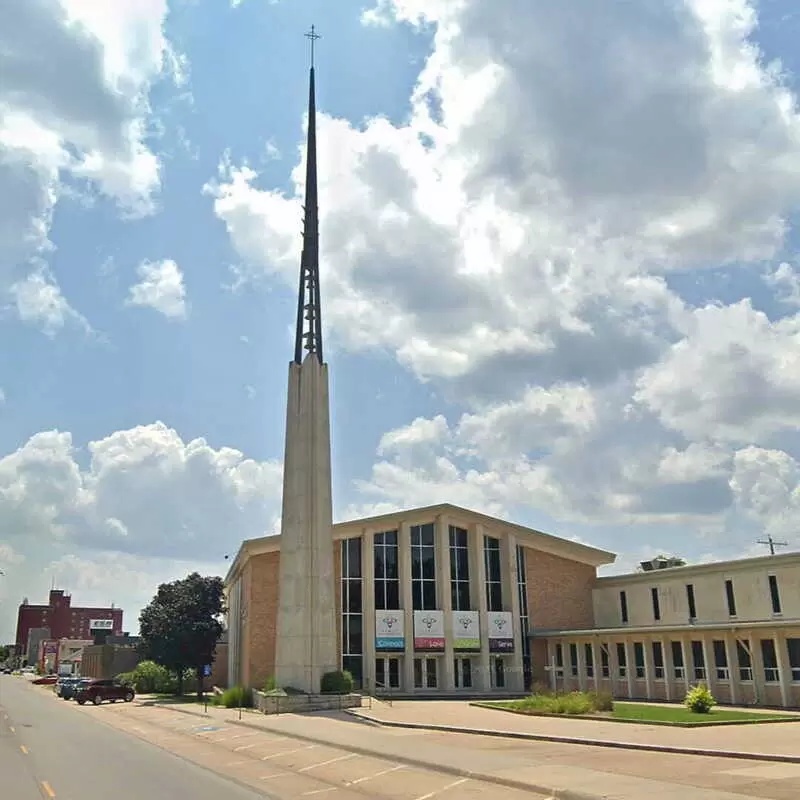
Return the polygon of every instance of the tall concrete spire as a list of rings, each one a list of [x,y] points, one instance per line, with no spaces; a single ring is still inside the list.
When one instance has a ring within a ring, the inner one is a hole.
[[[289,366],[281,535],[279,602],[276,637],[275,678],[278,686],[295,688],[311,693],[319,692],[321,676],[338,666],[336,632],[335,587],[332,530],[332,507],[328,367],[323,361],[319,269],[319,237],[318,220],[314,44],[319,37],[312,26],[310,33],[312,59],[310,72],[305,211],[298,300],[294,359]]]

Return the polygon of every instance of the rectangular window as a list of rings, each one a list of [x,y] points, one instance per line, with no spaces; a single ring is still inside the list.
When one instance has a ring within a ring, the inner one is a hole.
[[[644,644],[640,642],[635,642],[633,646],[634,652],[635,675],[637,679],[645,679],[646,676],[645,663]]]
[[[557,643],[555,647],[555,657],[556,665],[557,669],[562,670],[564,666],[563,647],[562,643]]]
[[[399,657],[378,657],[375,662],[375,682],[377,687],[384,689],[396,689],[400,687],[400,661]]]
[[[620,607],[621,619],[623,623],[628,623],[628,608],[626,591],[622,590],[619,594]]]
[[[683,680],[685,677],[685,666],[682,642],[678,641],[671,641],[671,647],[672,657],[674,677],[677,680]]]
[[[436,582],[435,536],[435,527],[433,523],[411,526],[411,556],[412,578],[412,609],[417,610],[433,610],[437,609]]]
[[[468,532],[464,529],[450,525],[449,530],[449,546],[451,581],[451,592],[452,610],[457,611],[466,611],[471,610],[468,539]]]
[[[664,656],[662,643],[659,641],[652,641],[652,652],[654,668],[654,678],[657,680],[663,680],[665,677]]]
[[[437,658],[429,657],[431,658],[415,658],[413,662],[414,682],[415,688],[424,689],[433,689],[437,688],[438,681],[437,668]]]
[[[375,605],[376,610],[398,610],[400,606],[399,571],[398,565],[399,559],[398,537],[397,530],[375,533],[373,542],[374,560],[374,583]]]
[[[737,616],[734,588],[732,580],[729,579],[725,581],[725,588],[728,612],[729,616],[733,617]]]
[[[791,672],[791,680],[795,683],[800,682],[800,639],[794,638],[787,638],[786,642],[788,654],[789,664]]]
[[[454,659],[455,685],[456,689],[465,689],[472,688],[472,671],[471,667],[472,661],[469,657],[459,657]]]
[[[586,673],[587,677],[592,678],[594,677],[594,664],[592,644],[586,643],[584,646],[586,669]]]
[[[492,657],[493,667],[491,671],[492,679],[492,688],[505,688],[505,663],[503,658],[499,657]]]
[[[625,678],[627,674],[627,664],[626,649],[624,643],[616,643],[617,656],[618,672],[620,678]]]
[[[697,681],[704,681],[706,678],[706,669],[703,646],[701,641],[695,640],[691,642],[691,649],[693,666],[694,678]]]
[[[603,678],[610,678],[610,670],[609,645],[605,643],[600,646],[601,664],[601,674]]]
[[[752,682],[753,678],[752,663],[748,640],[737,640],[736,644],[737,654],[737,662],[739,670],[739,677],[741,682]]]
[[[773,614],[781,614],[781,603],[777,578],[774,574],[768,577],[772,609]]]
[[[497,537],[484,536],[485,584],[487,611],[503,611],[501,573],[501,558],[500,541]]]
[[[730,677],[725,640],[714,640],[712,644],[713,650],[715,670],[717,680],[722,681],[729,681]]]
[[[660,621],[661,617],[660,606],[659,593],[658,588],[654,587],[651,590],[651,595],[653,612],[654,620]]]
[[[522,646],[523,678],[525,690],[528,690],[532,685],[533,679],[531,653],[529,635],[530,631],[528,606],[527,587],[526,555],[524,546],[517,544],[516,550],[517,584],[520,619],[520,626]]]
[[[577,677],[579,673],[578,664],[578,654],[577,645],[574,643],[570,643],[569,647],[570,657],[570,667],[571,673],[573,677]]]
[[[761,639],[761,648],[764,667],[764,676],[765,682],[772,683],[777,683],[780,679],[775,642],[773,639]]]
[[[687,602],[688,608],[688,615],[690,620],[695,620],[697,617],[694,588],[693,584],[687,584],[686,587]]]
[[[341,563],[342,669],[351,672],[356,685],[361,687],[363,675],[363,612],[361,547],[362,543],[361,537],[353,537],[341,541]]]

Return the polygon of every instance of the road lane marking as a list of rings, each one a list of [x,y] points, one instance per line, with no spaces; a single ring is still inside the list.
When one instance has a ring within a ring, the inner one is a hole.
[[[11,726],[9,726],[9,729],[12,734],[15,733],[15,727]]]
[[[56,794],[52,788],[47,781],[42,781],[41,784],[44,791],[50,799],[56,798]]]
[[[462,778],[451,783],[441,788],[434,791],[418,797],[414,800],[429,800],[434,797],[448,790],[464,783],[470,780],[466,778]]]
[[[229,762],[224,766],[229,767],[230,767],[247,763],[247,760],[237,760],[235,761]]]
[[[304,792],[302,796],[307,796],[318,795],[332,792],[337,791],[337,787],[327,787],[329,788],[318,789]]]
[[[353,758],[359,755],[355,753],[350,753],[308,766],[299,769],[298,772],[306,772],[321,767]]]
[[[260,735],[260,732],[250,732],[248,733],[242,734],[232,737],[231,737],[230,741],[234,741],[240,739]]]
[[[285,772],[279,772],[268,775],[260,776],[259,780],[269,780],[274,778],[283,777],[289,774]]]
[[[377,778],[395,771],[405,768],[405,765],[398,765],[385,769],[373,774],[356,779],[345,784],[347,786],[360,784],[360,783]]]
[[[20,745],[20,750],[21,750],[23,754],[27,755],[29,753],[28,748],[24,745]]]
[[[234,748],[234,752],[238,752],[244,750],[250,749],[256,747],[258,743],[251,743],[253,744],[244,745]]]
[[[285,755],[293,754],[299,752],[318,747],[318,745],[307,745],[307,746],[296,748],[291,750],[283,751],[273,754],[262,757],[261,760],[265,761]]]

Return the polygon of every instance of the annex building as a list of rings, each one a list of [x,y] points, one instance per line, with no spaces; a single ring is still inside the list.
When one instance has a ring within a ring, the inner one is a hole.
[[[339,666],[353,673],[356,683],[367,691],[409,693],[518,693],[539,682],[553,688],[610,691],[616,698],[681,700],[689,686],[706,681],[720,703],[800,706],[800,553],[667,568],[599,578],[596,569],[614,562],[615,554],[447,504],[341,523],[333,525],[336,595],[336,626]],[[228,684],[262,688],[275,671],[276,634],[281,536],[244,541],[225,579],[228,608]]]
[[[593,623],[591,629],[540,622],[532,633],[534,642],[542,642],[547,650],[548,683],[559,688],[608,690],[616,697],[681,701],[689,687],[703,681],[721,704],[800,707],[800,552],[661,569],[597,579],[592,589]]]

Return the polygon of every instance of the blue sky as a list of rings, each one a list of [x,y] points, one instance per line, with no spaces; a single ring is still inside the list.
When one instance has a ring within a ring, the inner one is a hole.
[[[12,636],[14,608],[22,595],[41,598],[53,580],[73,591],[77,602],[124,604],[129,626],[158,583],[195,567],[216,572],[242,539],[275,530],[300,223],[301,163],[309,59],[303,32],[317,25],[324,312],[331,370],[336,518],[448,500],[620,552],[620,570],[656,551],[671,551],[693,560],[751,555],[766,532],[792,541],[800,510],[797,423],[800,288],[795,223],[800,195],[800,122],[796,107],[796,15],[789,2],[734,2],[716,9],[695,1],[610,2],[603,15],[587,0],[569,15],[554,0],[531,8],[521,0],[437,0],[243,1],[124,0],[113,15],[84,0],[33,0],[26,9],[0,12],[10,54],[0,87],[0,190],[0,249],[3,335],[0,376],[0,639]]]

